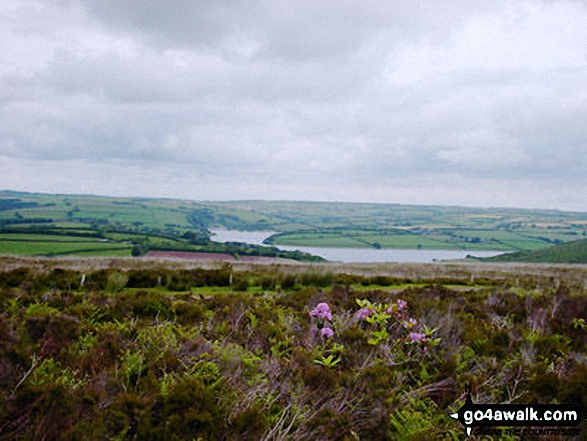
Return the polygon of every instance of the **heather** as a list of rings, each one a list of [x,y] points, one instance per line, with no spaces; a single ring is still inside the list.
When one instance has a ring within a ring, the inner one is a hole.
[[[499,277],[415,278],[365,274],[351,271],[263,266],[237,269],[227,264],[211,268],[107,268],[86,270],[22,265],[0,273],[0,439],[203,439],[249,440],[300,439],[463,439],[463,427],[447,416],[463,405],[465,385],[471,384],[475,403],[568,403],[587,406],[587,295],[582,277],[503,274]]]

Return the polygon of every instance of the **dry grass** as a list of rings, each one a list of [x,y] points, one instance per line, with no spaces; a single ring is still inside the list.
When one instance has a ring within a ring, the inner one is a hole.
[[[519,263],[439,262],[427,264],[417,263],[313,263],[279,260],[268,262],[223,262],[216,260],[201,260],[195,261],[171,258],[160,259],[140,258],[118,258],[90,257],[83,258],[69,257],[53,258],[10,256],[0,256],[0,272],[25,266],[33,269],[44,270],[59,268],[86,271],[104,269],[117,269],[121,270],[163,268],[172,270],[200,268],[205,269],[216,269],[228,264],[236,271],[269,271],[279,273],[299,273],[310,272],[340,274],[350,274],[369,277],[378,276],[386,276],[424,282],[440,279],[453,279],[472,283],[479,279],[515,280],[519,283],[528,278],[541,282],[556,283],[560,278],[587,288],[587,265],[577,264],[523,264]]]

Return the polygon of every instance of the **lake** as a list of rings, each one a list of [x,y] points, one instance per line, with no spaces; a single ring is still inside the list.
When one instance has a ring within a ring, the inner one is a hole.
[[[279,245],[278,248],[287,251],[293,251],[297,250],[319,256],[331,261],[349,263],[353,262],[368,263],[396,262],[407,263],[430,263],[436,261],[462,259],[469,255],[477,257],[490,257],[504,253],[500,251],[443,250],[409,249],[384,249],[362,248],[346,248],[312,247]],[[263,241],[276,232],[260,231],[212,230],[212,240],[218,242],[240,242],[257,245],[263,245]]]
[[[239,242],[256,245],[264,245],[263,241],[277,232],[265,231],[248,231],[226,230],[220,230],[214,229],[210,231],[214,234],[211,239],[216,242]]]

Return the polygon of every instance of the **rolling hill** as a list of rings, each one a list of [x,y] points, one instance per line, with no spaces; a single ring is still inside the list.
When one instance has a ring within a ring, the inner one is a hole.
[[[522,251],[504,254],[487,258],[478,259],[483,261],[502,262],[516,262],[539,263],[576,263],[587,264],[587,239],[583,239],[559,245],[556,245],[537,250],[529,251]]]
[[[191,251],[225,253],[242,255],[279,254],[277,248],[258,247],[254,249],[235,244],[219,244],[211,240],[211,230],[218,229],[253,231],[269,231],[275,233],[265,242],[270,245],[386,249],[411,249],[525,252],[567,243],[585,237],[587,230],[587,213],[507,208],[483,208],[394,204],[289,201],[206,201],[31,193],[0,190],[0,253],[43,255],[69,254],[114,256],[143,254],[148,251]]]

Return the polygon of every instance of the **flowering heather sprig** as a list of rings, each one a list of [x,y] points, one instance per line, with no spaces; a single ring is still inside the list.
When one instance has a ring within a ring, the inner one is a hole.
[[[320,334],[323,337],[328,338],[332,338],[334,335],[334,333],[332,329],[328,327],[325,327],[321,329]]]
[[[402,323],[405,329],[410,329],[418,324],[417,323],[416,319],[412,318],[409,318],[411,319],[405,321]]]
[[[397,301],[397,304],[392,304],[386,309],[386,313],[391,314],[396,314],[400,315],[407,307],[407,305],[408,305],[406,301],[400,299],[400,300]]]
[[[414,332],[410,332],[409,335],[410,340],[415,343],[421,342],[426,344],[429,340],[429,338],[423,333]]]
[[[356,313],[357,319],[361,321],[371,316],[371,315],[373,311],[369,308],[363,307],[365,308],[362,308]]]
[[[326,303],[319,303],[310,313],[311,316],[321,318],[328,320],[332,320],[332,316],[329,305]]]

